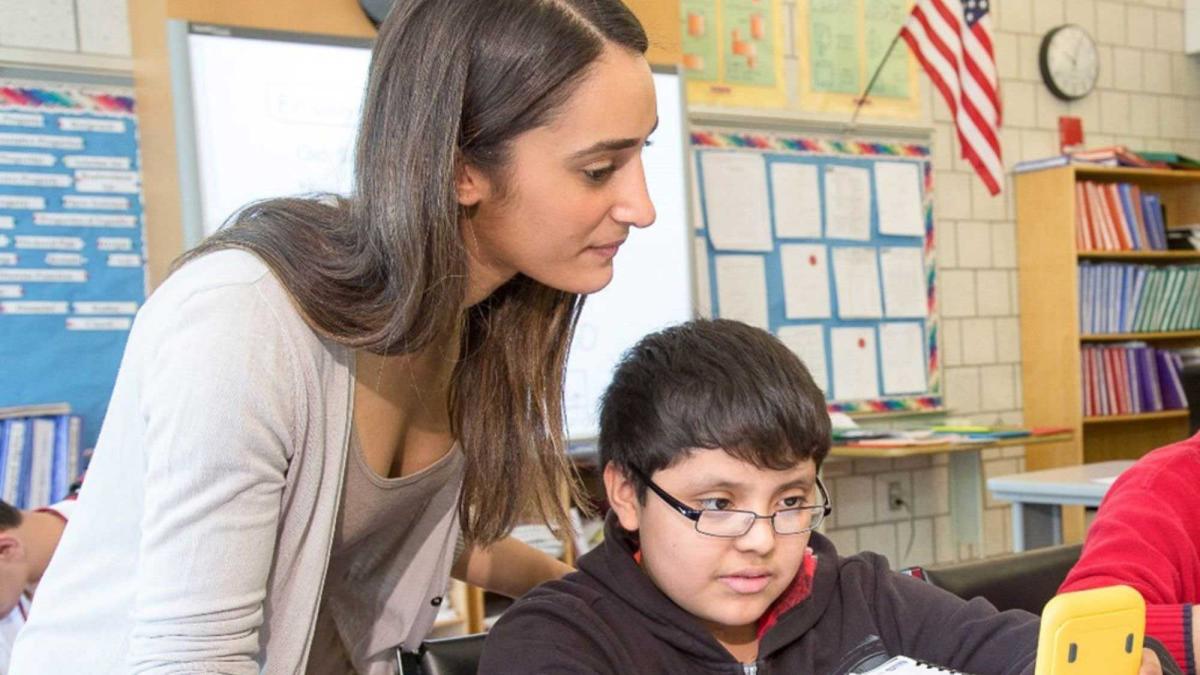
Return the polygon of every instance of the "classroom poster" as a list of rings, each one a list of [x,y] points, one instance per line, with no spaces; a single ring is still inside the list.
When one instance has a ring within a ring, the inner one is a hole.
[[[807,53],[813,91],[821,93],[834,92],[854,95],[861,93],[863,84],[860,80],[857,25],[857,8],[854,3],[843,0],[810,0],[809,41]]]
[[[83,420],[83,448],[94,446],[135,313],[144,301],[146,285],[138,133],[129,92],[0,83],[0,406],[66,402]]]
[[[920,119],[923,114],[919,69],[906,44],[898,42],[885,62],[884,56],[907,19],[913,0],[794,0],[792,32],[795,52],[802,56],[797,68],[796,96],[792,106],[800,111],[850,117],[877,66],[885,64],[860,114],[865,118],[876,117],[910,120]]]
[[[760,108],[782,108],[788,105],[788,89],[784,74],[784,44],[785,40],[783,0],[683,0],[681,8],[681,29],[683,45],[683,61],[689,104],[713,104],[726,106]]]
[[[717,32],[718,22],[716,0],[682,0],[681,11],[683,23],[682,30],[683,69],[689,79],[703,81],[717,81],[719,77],[719,37]]]

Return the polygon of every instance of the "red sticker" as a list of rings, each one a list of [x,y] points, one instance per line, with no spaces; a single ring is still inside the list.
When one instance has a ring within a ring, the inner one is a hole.
[[[858,345],[860,349],[865,349],[866,345],[866,343],[865,339],[861,338],[858,341]]]
[[[813,266],[817,266],[818,262],[818,258],[814,255],[810,255],[809,260],[810,265]]]

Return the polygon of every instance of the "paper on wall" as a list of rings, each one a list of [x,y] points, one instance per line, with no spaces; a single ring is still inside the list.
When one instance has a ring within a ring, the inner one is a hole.
[[[764,329],[768,329],[768,316],[765,265],[762,257],[753,255],[726,255],[715,258],[719,315],[723,318],[738,320]]]
[[[826,237],[832,239],[845,239],[865,241],[870,238],[870,174],[868,169],[836,165],[829,165],[825,171],[825,206],[827,214]]]
[[[843,319],[869,318],[882,318],[882,309],[880,295],[880,279],[875,248],[864,247],[843,247],[833,249],[833,262],[839,317]]]
[[[827,361],[823,326],[819,325],[783,326],[776,332],[780,340],[801,359],[817,385],[827,397],[831,394],[829,385]]]
[[[819,244],[789,244],[780,247],[780,252],[784,286],[786,316],[790,319],[827,318],[831,316],[831,306],[827,246]]]
[[[831,328],[831,346],[833,366],[834,398],[844,401],[879,398],[875,329],[868,328]]]
[[[816,239],[821,237],[821,200],[817,167],[813,165],[788,162],[776,162],[771,164],[771,182],[776,236],[783,238],[801,238]]]
[[[926,281],[923,249],[918,247],[885,247],[880,249],[879,259],[880,263],[885,310],[888,317],[906,317],[923,318],[927,316]]]
[[[921,324],[914,322],[888,322],[880,325],[880,351],[883,373],[883,390],[886,395],[920,393],[926,391],[926,360],[923,342],[924,336]]]
[[[876,194],[880,234],[924,237],[924,212],[921,195],[921,177],[918,164],[910,162],[878,162],[874,163]]]
[[[703,177],[706,224],[713,247],[719,251],[744,251],[767,252],[774,247],[767,199],[768,195],[765,162],[762,155],[732,152],[705,152],[701,157]]]

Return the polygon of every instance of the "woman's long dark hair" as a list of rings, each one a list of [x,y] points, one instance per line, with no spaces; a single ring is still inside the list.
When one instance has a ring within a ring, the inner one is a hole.
[[[349,199],[275,199],[249,205],[225,227],[178,260],[175,267],[213,250],[235,247],[254,252],[272,268],[316,331],[349,347],[390,355],[414,353],[458,335],[463,340],[450,394],[452,429],[464,451],[467,466],[458,510],[466,538],[485,545],[505,536],[520,516],[536,515],[557,528],[570,529],[561,489],[578,490],[564,450],[563,382],[568,347],[583,299],[518,275],[464,315],[468,268],[454,179],[463,162],[475,166],[503,187],[512,139],[550,121],[609,43],[644,54],[648,40],[637,18],[618,0],[399,0],[381,28],[374,50],[357,143],[355,192]]]

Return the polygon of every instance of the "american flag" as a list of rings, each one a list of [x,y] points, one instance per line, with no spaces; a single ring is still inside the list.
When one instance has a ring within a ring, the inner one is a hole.
[[[969,161],[992,195],[1000,193],[1004,172],[998,133],[1001,121],[1001,106],[989,11],[990,0],[918,0],[900,33],[948,105],[954,120],[964,159]]]

